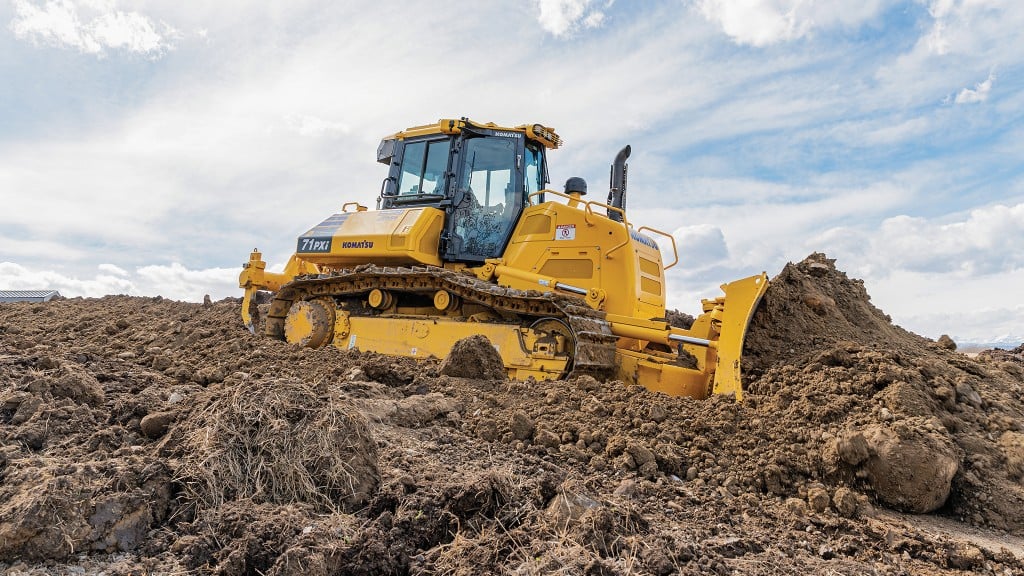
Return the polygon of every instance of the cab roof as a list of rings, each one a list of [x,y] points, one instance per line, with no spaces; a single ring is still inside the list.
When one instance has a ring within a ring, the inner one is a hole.
[[[411,127],[387,137],[385,139],[403,140],[408,138],[433,134],[459,134],[464,127],[473,127],[491,130],[523,133],[527,138],[540,144],[551,150],[560,147],[562,141],[553,128],[546,127],[540,124],[526,124],[513,127],[500,126],[494,123],[478,123],[467,118],[457,119],[440,119],[437,123]]]

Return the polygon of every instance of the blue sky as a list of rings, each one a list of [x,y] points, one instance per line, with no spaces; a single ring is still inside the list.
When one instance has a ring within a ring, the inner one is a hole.
[[[540,122],[557,128],[567,145],[550,155],[554,188],[570,176],[584,176],[593,190],[605,185],[609,161],[623,144],[631,144],[629,206],[631,221],[668,230],[678,238],[683,264],[670,272],[670,306],[692,311],[724,281],[763,270],[775,275],[785,263],[822,250],[852,276],[863,279],[875,303],[905,327],[933,338],[945,332],[964,340],[1024,339],[1024,49],[1024,6],[1007,0],[669,0],[638,3],[578,0],[350,3],[302,1],[197,3],[105,0],[0,0],[0,288],[57,288],[67,295],[140,294],[189,299],[238,295],[236,276],[250,249],[259,247],[273,267],[286,261],[296,236],[351,200],[372,205],[384,175],[374,156],[380,137],[408,126],[461,116],[507,124]]]

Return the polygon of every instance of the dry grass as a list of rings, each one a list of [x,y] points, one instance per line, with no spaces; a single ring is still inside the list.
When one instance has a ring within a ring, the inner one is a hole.
[[[360,506],[375,489],[379,480],[376,448],[364,419],[349,403],[317,392],[308,384],[294,380],[248,381],[215,396],[201,409],[192,414],[183,423],[182,462],[177,479],[193,503],[202,508],[213,508],[229,500],[250,498],[257,502],[313,504],[320,511],[332,512]]]

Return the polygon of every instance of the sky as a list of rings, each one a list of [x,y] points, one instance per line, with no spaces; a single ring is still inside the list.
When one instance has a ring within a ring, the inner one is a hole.
[[[236,276],[252,248],[259,248],[272,269],[284,266],[297,236],[353,200],[373,207],[386,169],[375,161],[379,138],[410,126],[461,117],[507,125],[539,123],[556,128],[566,144],[549,154],[551,187],[559,190],[568,176],[586,177],[592,192],[606,185],[609,163],[622,145],[632,145],[627,206],[630,221],[668,231],[676,238],[682,263],[667,272],[669,307],[692,312],[724,282],[766,270],[773,277],[787,263],[823,251],[849,276],[863,280],[873,302],[903,327],[932,338],[948,333],[960,342],[1023,341],[1024,329],[1024,4],[1010,0],[618,0],[316,2],[310,0],[193,2],[106,0],[0,0],[0,289],[59,289],[64,296],[151,295],[194,301],[240,295]]]

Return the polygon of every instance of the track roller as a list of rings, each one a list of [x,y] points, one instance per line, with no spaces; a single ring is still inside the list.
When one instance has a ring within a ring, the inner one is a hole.
[[[394,301],[393,295],[387,291],[379,289],[373,289],[368,296],[368,303],[372,308],[379,309],[388,309],[393,305]]]
[[[444,290],[438,290],[434,295],[433,302],[436,309],[440,311],[452,311],[458,308],[461,302],[459,298]]]

